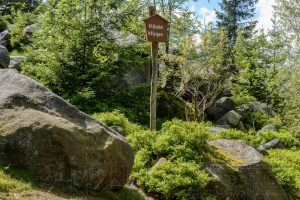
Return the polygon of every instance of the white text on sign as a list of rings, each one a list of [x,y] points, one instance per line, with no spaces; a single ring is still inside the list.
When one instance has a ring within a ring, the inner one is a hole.
[[[162,30],[163,28],[163,26],[154,24],[149,24],[149,28],[152,29]]]
[[[148,35],[150,36],[157,37],[163,37],[163,33],[151,31],[148,31]]]

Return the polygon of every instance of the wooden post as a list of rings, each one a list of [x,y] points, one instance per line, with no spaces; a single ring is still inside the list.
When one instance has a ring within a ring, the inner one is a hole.
[[[149,16],[148,18],[144,20],[145,24],[145,28],[147,39],[148,41],[152,42],[151,49],[152,60],[151,65],[151,84],[150,107],[150,128],[151,132],[156,130],[157,100],[158,77],[158,73],[159,69],[158,64],[158,46],[159,42],[167,42],[168,40],[168,21],[156,13],[156,7],[154,6],[149,6]]]
[[[156,126],[157,98],[157,94],[158,74],[158,42],[152,42],[151,50],[152,58],[151,78],[151,86],[150,105],[150,129],[151,131],[155,131],[156,130]],[[156,7],[154,6],[149,6],[149,17],[154,16],[152,15],[156,14]]]

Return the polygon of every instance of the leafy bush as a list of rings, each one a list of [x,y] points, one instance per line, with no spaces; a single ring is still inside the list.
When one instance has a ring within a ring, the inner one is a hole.
[[[97,113],[92,116],[110,126],[121,126],[124,130],[126,134],[126,138],[129,142],[135,152],[135,163],[133,168],[132,177],[140,187],[144,187],[145,191],[158,195],[161,199],[214,199],[209,197],[205,196],[205,188],[211,179],[205,172],[203,168],[203,159],[206,149],[206,142],[208,138],[208,124],[204,124],[193,122],[186,122],[176,119],[164,123],[161,130],[156,132],[152,132],[145,130],[140,126],[132,123],[119,111],[116,110],[112,112]],[[167,159],[159,166],[154,167],[158,160],[163,157]]]
[[[117,104],[118,109],[122,111],[130,120],[131,121],[144,125],[148,125],[149,123],[149,109],[150,85],[148,84],[143,84],[129,89],[127,89],[117,95],[113,101]]]
[[[124,114],[117,110],[115,110],[111,112],[96,113],[91,116],[109,126],[119,126],[123,128],[125,133],[124,137],[125,136],[131,134],[135,135],[135,132],[138,132],[142,130],[142,129],[139,125],[129,122],[129,121],[125,116]]]
[[[243,90],[237,90],[237,89],[235,86],[232,91],[233,95],[234,96],[230,97],[231,99],[239,105],[241,105],[245,103],[251,102],[255,102],[256,100],[256,98],[248,94],[247,91]],[[240,89],[239,87],[238,89]]]
[[[265,161],[270,165],[277,178],[283,186],[284,188],[287,192],[290,197],[290,199],[300,199],[300,149],[294,150],[279,149],[269,150],[269,154],[266,158],[265,156]]]
[[[208,176],[203,169],[203,158],[206,148],[206,141],[208,137],[208,128],[207,124],[202,124],[194,122],[186,122],[176,119],[163,124],[161,131],[157,132],[150,132],[144,131],[136,132],[127,136],[127,138],[137,152],[136,155],[132,176],[136,181],[138,185],[143,187],[147,191],[158,195],[163,199],[197,199],[204,198],[204,189],[211,179]],[[167,159],[159,166],[154,167],[157,161],[163,157]]]
[[[145,191],[154,195],[161,199],[191,199],[212,200],[215,198],[207,196],[206,189],[211,180],[208,174],[204,171],[203,166],[204,161],[211,155],[207,153],[206,144],[206,140],[225,139],[244,140],[255,147],[262,143],[278,138],[286,148],[299,148],[300,144],[299,140],[286,131],[276,132],[258,132],[260,133],[250,132],[246,133],[238,130],[232,129],[224,131],[220,131],[214,134],[209,134],[209,124],[193,122],[187,122],[176,119],[164,123],[161,130],[156,132],[152,132],[145,130],[140,126],[131,122],[119,111],[116,110],[112,112],[97,113],[92,116],[110,126],[114,125],[123,127],[126,133],[126,137],[135,152],[135,162],[131,176],[138,186],[142,187]],[[300,151],[290,150],[269,150],[270,154],[266,159],[275,171],[275,174],[281,178],[283,186],[294,193],[295,188],[299,188],[298,178],[291,178],[291,176],[298,176],[298,172],[294,174],[284,174],[290,173],[283,170],[286,165],[295,170],[299,170],[296,166],[298,162],[299,155],[294,155]],[[285,151],[288,155],[283,161],[275,155],[285,155]],[[166,159],[158,165],[157,163],[161,157]]]
[[[299,139],[298,139],[288,132],[283,131],[279,132],[276,132],[268,131],[266,132],[259,132],[257,137],[256,140],[252,140],[252,145],[257,146],[261,143],[265,143],[275,139],[280,139],[280,141],[285,148],[300,147],[300,143]]]
[[[7,28],[7,22],[1,18],[0,21],[0,32],[5,31]]]
[[[10,34],[11,36],[10,43],[11,41],[11,46],[17,48],[21,47],[22,43],[25,38],[25,35],[23,31],[25,27],[32,24],[36,22],[37,20],[36,16],[32,13],[26,13],[18,12],[15,23]]]
[[[279,117],[273,118],[269,117],[265,114],[260,112],[247,111],[243,113],[243,118],[242,120],[244,124],[246,129],[250,129],[259,130],[264,126],[268,124],[274,124],[278,126],[280,126],[282,123]]]
[[[210,140],[225,139],[235,140],[239,140],[252,141],[256,139],[256,136],[250,133],[246,133],[239,130],[233,129],[227,129],[229,130],[220,131],[215,134],[211,134],[210,136]]]
[[[176,119],[163,123],[162,130],[158,134],[158,136],[155,142],[153,142],[153,149],[157,155],[165,156],[167,153],[170,158],[173,157],[180,158],[180,154],[178,155],[180,146],[184,146],[185,151],[191,150],[191,152],[196,152],[198,155],[201,151],[206,149],[206,142],[208,138],[208,128],[207,124],[203,124],[195,122],[185,122],[181,120]],[[186,156],[181,157],[184,159]]]
[[[282,144],[284,148],[300,147],[300,143],[299,139],[298,139],[288,132],[283,131],[279,132],[274,132],[270,131],[264,132],[260,132],[256,134],[250,132],[246,133],[238,130],[232,129],[231,129],[224,131],[220,131],[217,133],[210,136],[210,140],[223,139],[243,140],[247,142],[252,146],[257,147],[261,144],[267,143],[268,142],[274,139],[279,139]]]
[[[200,196],[199,193],[202,194],[205,187],[211,178],[200,168],[199,164],[190,162],[166,161],[159,166],[151,169],[145,174],[146,176],[141,178],[139,182],[140,184],[141,182],[147,187],[149,192],[159,193],[162,194],[159,199],[176,199],[187,200],[200,199],[196,196]]]

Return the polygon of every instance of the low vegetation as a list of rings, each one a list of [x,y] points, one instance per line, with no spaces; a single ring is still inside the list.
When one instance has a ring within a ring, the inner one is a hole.
[[[280,139],[284,149],[271,150],[269,155],[264,159],[269,163],[277,178],[291,197],[291,199],[299,197],[299,161],[300,155],[299,153],[300,141],[289,133],[285,131],[277,132],[259,132],[257,135],[252,132],[244,132],[233,129],[223,131],[213,134],[209,132],[209,123],[186,122],[176,119],[164,123],[161,130],[156,132],[149,132],[138,125],[130,122],[123,114],[116,110],[109,113],[99,113],[92,115],[97,119],[111,126],[114,125],[123,127],[126,133],[126,137],[132,146],[136,153],[134,168],[131,177],[139,187],[143,188],[148,193],[160,199],[213,199],[206,194],[206,187],[213,179],[203,169],[203,164],[206,159],[211,157],[220,162],[239,162],[231,159],[221,154],[213,155],[207,151],[206,144],[207,140],[226,139],[243,140],[255,147],[275,139]]]
[[[52,200],[62,200],[66,199],[81,200],[87,199],[95,200],[100,198],[102,200],[144,200],[145,198],[144,193],[136,189],[126,186],[119,191],[113,191],[109,189],[104,189],[98,193],[91,192],[87,193],[84,191],[79,190],[75,187],[67,185],[62,184],[52,185],[46,182],[40,182],[27,170],[4,165],[0,165],[0,198],[8,200],[25,199],[23,200],[30,199],[40,198]]]
[[[220,9],[216,12],[217,22],[205,24],[197,18],[194,12],[185,8],[189,0],[148,1],[142,0],[84,0],[25,0],[3,0],[0,6],[0,31],[9,30],[10,37],[7,46],[10,56],[26,56],[25,60],[19,63],[20,73],[37,81],[79,109],[110,126],[118,126],[124,129],[121,133],[128,141],[135,153],[135,162],[128,185],[120,191],[103,190],[100,194],[88,194],[75,188],[64,188],[37,182],[28,172],[4,165],[0,167],[0,198],[14,198],[15,193],[26,199],[38,192],[50,192],[55,197],[67,195],[66,198],[83,199],[141,200],[146,198],[143,192],[157,199],[176,200],[214,200],[216,197],[210,196],[208,188],[214,180],[204,169],[204,164],[207,159],[214,159],[221,162],[239,162],[216,150],[215,155],[207,150],[207,142],[218,139],[242,140],[255,148],[274,139],[279,139],[281,144],[280,149],[271,149],[264,158],[289,196],[290,200],[300,199],[300,84],[300,34],[299,23],[300,15],[298,0],[275,0],[272,24],[269,30],[256,27],[255,0],[220,0]],[[150,44],[145,40],[144,23],[142,19],[148,17],[148,7],[152,2],[156,3],[159,13],[170,22],[167,44],[159,44],[159,62],[160,68],[158,80],[157,131],[149,132],[149,106],[151,67],[151,57]],[[239,130],[232,128],[212,133],[210,129],[216,121],[225,115],[211,121],[207,109],[216,106],[217,99],[228,96],[237,106],[231,109],[241,113]],[[274,117],[258,111],[248,110],[242,113],[240,105],[257,101],[263,103],[274,112]],[[272,124],[278,128],[278,132],[260,131],[264,126]],[[25,28],[33,24],[37,25],[35,30],[26,35]],[[132,188],[136,186],[142,191]]]
[[[290,149],[277,149],[271,150],[270,149],[269,154],[265,159],[265,160],[271,167],[277,178],[280,182],[286,191],[288,192],[290,199],[300,199],[300,152],[299,148],[294,148]]]

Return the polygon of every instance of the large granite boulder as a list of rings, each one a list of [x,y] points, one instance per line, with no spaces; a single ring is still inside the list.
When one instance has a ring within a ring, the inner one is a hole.
[[[257,101],[255,102],[251,102],[244,104],[243,103],[240,107],[240,111],[243,113],[248,111],[253,112],[259,112],[269,116],[270,117],[276,117],[277,115],[275,111],[273,110],[271,106],[261,102]]]
[[[9,66],[10,60],[9,54],[7,48],[4,46],[0,45],[0,69],[3,68],[7,68]]]
[[[238,113],[236,111],[232,110],[232,111],[227,112],[223,117],[216,122],[217,125],[230,125],[231,127],[235,127],[239,126],[240,122],[242,118],[242,116]]]
[[[266,125],[259,131],[263,132],[270,131],[274,132],[278,132],[278,131],[275,125],[273,124],[268,124]]]
[[[223,116],[228,112],[232,110],[235,110],[236,104],[233,100],[228,97],[223,97],[219,99],[218,99],[214,105],[209,107],[206,111],[208,118],[212,120],[217,120],[221,118]]]
[[[265,155],[269,154],[267,152],[267,150],[274,148],[278,148],[282,145],[281,144],[279,139],[276,139],[272,140],[264,144],[259,145],[258,149],[257,147],[257,151],[258,151],[263,154]]]
[[[25,37],[23,41],[24,44],[28,44],[32,41],[30,41],[30,37],[32,36],[34,32],[40,29],[40,25],[36,23],[34,24],[33,24],[26,26],[23,30],[23,34],[24,32]]]
[[[288,198],[284,190],[278,183],[275,176],[274,176],[269,167],[262,159],[263,159],[262,155],[256,151],[253,147],[249,146],[242,141],[228,140],[220,139],[208,143],[210,151],[222,158],[218,161],[214,160],[210,161],[205,164],[205,170],[215,178],[215,182],[211,186],[211,191],[216,195],[218,200],[287,200]]]
[[[8,163],[24,167],[30,170],[42,180],[53,182],[62,182],[70,183],[85,189],[98,190],[106,186],[110,186],[114,188],[119,188],[125,184],[133,166],[134,157],[133,152],[130,146],[121,135],[111,129],[104,124],[79,111],[74,107],[35,81],[12,70],[5,69],[0,71],[0,158]]]
[[[1,32],[0,37],[0,45],[7,47],[10,45],[10,34],[9,30],[4,30],[6,31]]]
[[[39,24],[33,24],[26,26],[23,30],[23,32],[25,35],[32,36],[33,32],[39,29],[40,29],[40,28]]]

